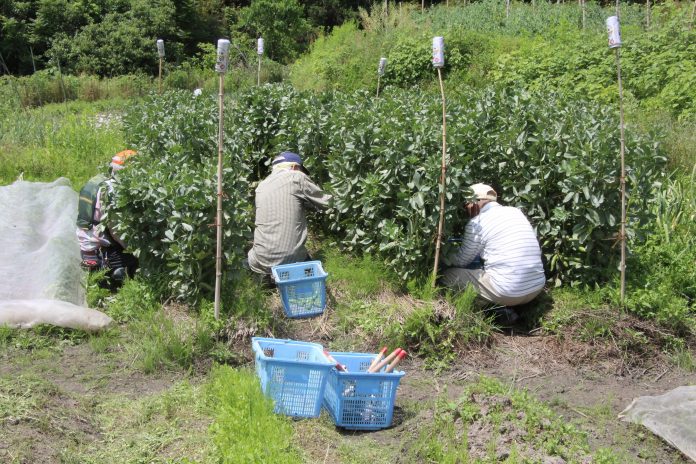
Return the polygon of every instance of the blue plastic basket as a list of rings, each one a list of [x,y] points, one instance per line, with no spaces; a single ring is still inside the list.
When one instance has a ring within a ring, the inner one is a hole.
[[[365,372],[377,354],[359,353],[336,353],[329,353],[340,363],[346,366],[348,372],[340,372],[333,367],[330,371],[324,396],[324,405],[332,417],[336,425],[347,429],[366,430],[376,430],[389,427],[392,421],[394,404],[400,379],[406,374],[402,371],[369,373]]]
[[[275,402],[274,412],[296,417],[319,417],[326,383],[329,371],[333,365],[325,356],[321,345],[312,343],[280,339],[253,337],[252,346],[254,352],[256,373],[260,380],[262,391]]]
[[[286,316],[290,318],[299,318],[315,316],[323,313],[326,303],[326,291],[325,282],[328,274],[324,271],[320,261],[310,261],[298,263],[282,265],[272,267],[272,274],[275,282],[280,292],[281,298]]]

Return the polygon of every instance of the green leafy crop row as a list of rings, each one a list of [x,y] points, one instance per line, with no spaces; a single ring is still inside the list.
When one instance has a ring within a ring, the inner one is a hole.
[[[252,228],[253,183],[267,175],[270,158],[284,149],[302,153],[314,178],[335,196],[329,211],[318,219],[322,228],[347,250],[377,255],[404,280],[426,274],[432,262],[438,216],[441,145],[441,109],[439,99],[431,95],[399,92],[377,101],[365,93],[302,93],[285,86],[268,85],[243,93],[227,104],[225,158],[225,251],[229,265],[238,261],[247,248]],[[611,251],[619,222],[618,124],[616,114],[595,105],[550,94],[490,90],[457,94],[448,104],[448,150],[446,235],[461,234],[465,221],[461,208],[467,193],[466,186],[479,180],[494,184],[502,203],[522,207],[534,225],[557,282],[595,281],[611,273],[616,254]],[[215,99],[193,97],[188,93],[172,93],[145,101],[125,118],[126,131],[140,153],[132,167],[123,172],[114,215],[127,239],[140,251],[144,267],[152,272],[165,273],[171,289],[181,298],[195,297],[213,281],[214,253],[215,181],[217,116]],[[655,137],[643,137],[627,131],[628,187],[630,198],[629,231],[649,219],[646,205],[654,183],[661,176],[665,160]]]

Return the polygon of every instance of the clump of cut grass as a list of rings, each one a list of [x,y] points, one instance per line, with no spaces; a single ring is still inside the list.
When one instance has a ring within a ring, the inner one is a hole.
[[[476,305],[477,294],[472,287],[468,287],[462,292],[446,295],[445,299],[434,302],[428,302],[418,307],[406,315],[402,322],[392,324],[387,332],[387,338],[392,340],[397,345],[405,347],[425,358],[427,366],[438,369],[445,368],[450,365],[458,352],[474,344],[483,344],[487,342],[495,330],[495,326]]]
[[[59,350],[64,346],[74,345],[79,343],[90,336],[88,333],[81,330],[58,327],[46,324],[41,324],[29,329],[17,329],[4,326],[0,326],[0,348],[7,349],[16,349],[22,351],[36,352],[43,350]]]
[[[273,402],[262,394],[258,380],[252,371],[244,369],[235,369],[225,366],[218,366],[211,371],[211,382],[207,389],[209,404],[214,411],[215,420],[210,429],[219,461],[223,463],[256,462],[282,462],[288,464],[301,463],[300,454],[292,445],[293,431],[289,419],[284,416],[273,414]]]

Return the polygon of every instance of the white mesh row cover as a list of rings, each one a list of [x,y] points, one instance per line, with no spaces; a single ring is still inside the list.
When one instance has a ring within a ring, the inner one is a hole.
[[[641,424],[681,451],[685,455],[696,462],[696,386],[682,386],[660,396],[646,396],[637,398],[623,411],[619,414],[619,418],[625,421]]]
[[[0,324],[12,327],[30,327],[43,323],[92,331],[105,327],[112,321],[107,315],[85,307],[84,273],[80,266],[79,246],[75,234],[78,194],[72,190],[69,180],[62,178],[50,183],[39,183],[18,181],[8,186],[0,186]]]

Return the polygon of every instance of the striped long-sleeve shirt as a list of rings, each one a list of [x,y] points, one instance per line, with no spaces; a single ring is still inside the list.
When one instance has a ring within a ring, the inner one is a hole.
[[[523,213],[518,208],[502,206],[496,202],[490,202],[483,207],[478,215],[467,224],[462,246],[454,258],[454,265],[464,267],[480,256],[484,262],[484,271],[490,275],[491,282],[501,295],[512,297],[520,297],[540,290],[545,284],[545,280],[540,247],[533,228]]]
[[[305,214],[305,207],[326,208],[331,196],[324,193],[304,172],[286,169],[277,169],[261,182],[255,190],[255,204],[256,210],[253,248],[248,253],[249,266],[253,271],[261,273],[270,273],[272,266],[302,261],[306,259],[307,255],[305,244],[307,237],[307,222]]]

